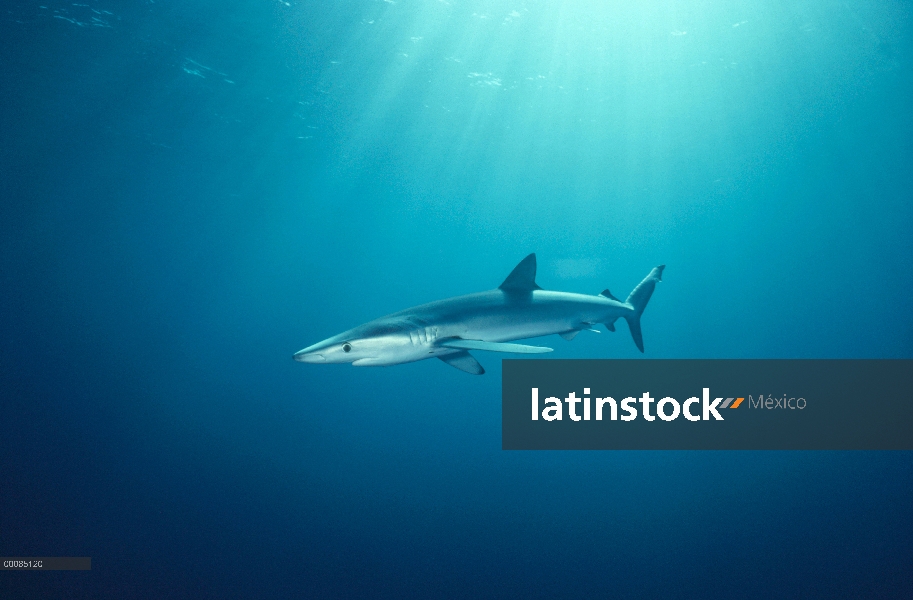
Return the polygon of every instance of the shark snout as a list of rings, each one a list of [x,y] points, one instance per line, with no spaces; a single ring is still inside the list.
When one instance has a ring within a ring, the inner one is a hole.
[[[320,354],[314,352],[310,352],[306,350],[302,350],[294,354],[294,359],[299,362],[310,363],[320,363],[325,362],[325,358]]]

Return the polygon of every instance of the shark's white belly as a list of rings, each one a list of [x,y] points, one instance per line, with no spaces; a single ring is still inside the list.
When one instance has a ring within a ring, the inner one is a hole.
[[[545,320],[522,320],[518,318],[501,318],[490,316],[486,316],[467,320],[457,328],[460,332],[457,336],[465,339],[495,342],[504,342],[539,337],[568,331],[574,328],[574,324],[570,318],[556,318]]]

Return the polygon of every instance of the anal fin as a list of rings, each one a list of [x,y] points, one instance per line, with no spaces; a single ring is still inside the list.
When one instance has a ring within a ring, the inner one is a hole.
[[[459,352],[437,357],[442,361],[451,366],[467,373],[478,375],[483,375],[485,371],[481,364],[467,351],[461,351]]]
[[[574,339],[582,331],[590,331],[596,333],[602,333],[593,327],[593,323],[582,322],[574,329],[557,334],[566,340],[570,341]]]

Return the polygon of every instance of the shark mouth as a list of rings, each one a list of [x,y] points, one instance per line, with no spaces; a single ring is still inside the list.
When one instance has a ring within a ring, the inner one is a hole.
[[[391,364],[391,363],[381,361],[376,357],[366,357],[357,359],[351,363],[354,366],[385,366]]]
[[[319,354],[300,352],[294,355],[294,360],[299,362],[312,363],[322,363],[327,360],[321,355]]]

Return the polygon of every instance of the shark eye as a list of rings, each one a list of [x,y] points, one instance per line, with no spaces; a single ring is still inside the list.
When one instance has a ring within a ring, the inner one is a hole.
[[[343,351],[347,353],[351,351],[351,345],[347,343],[344,343],[342,347]]]

